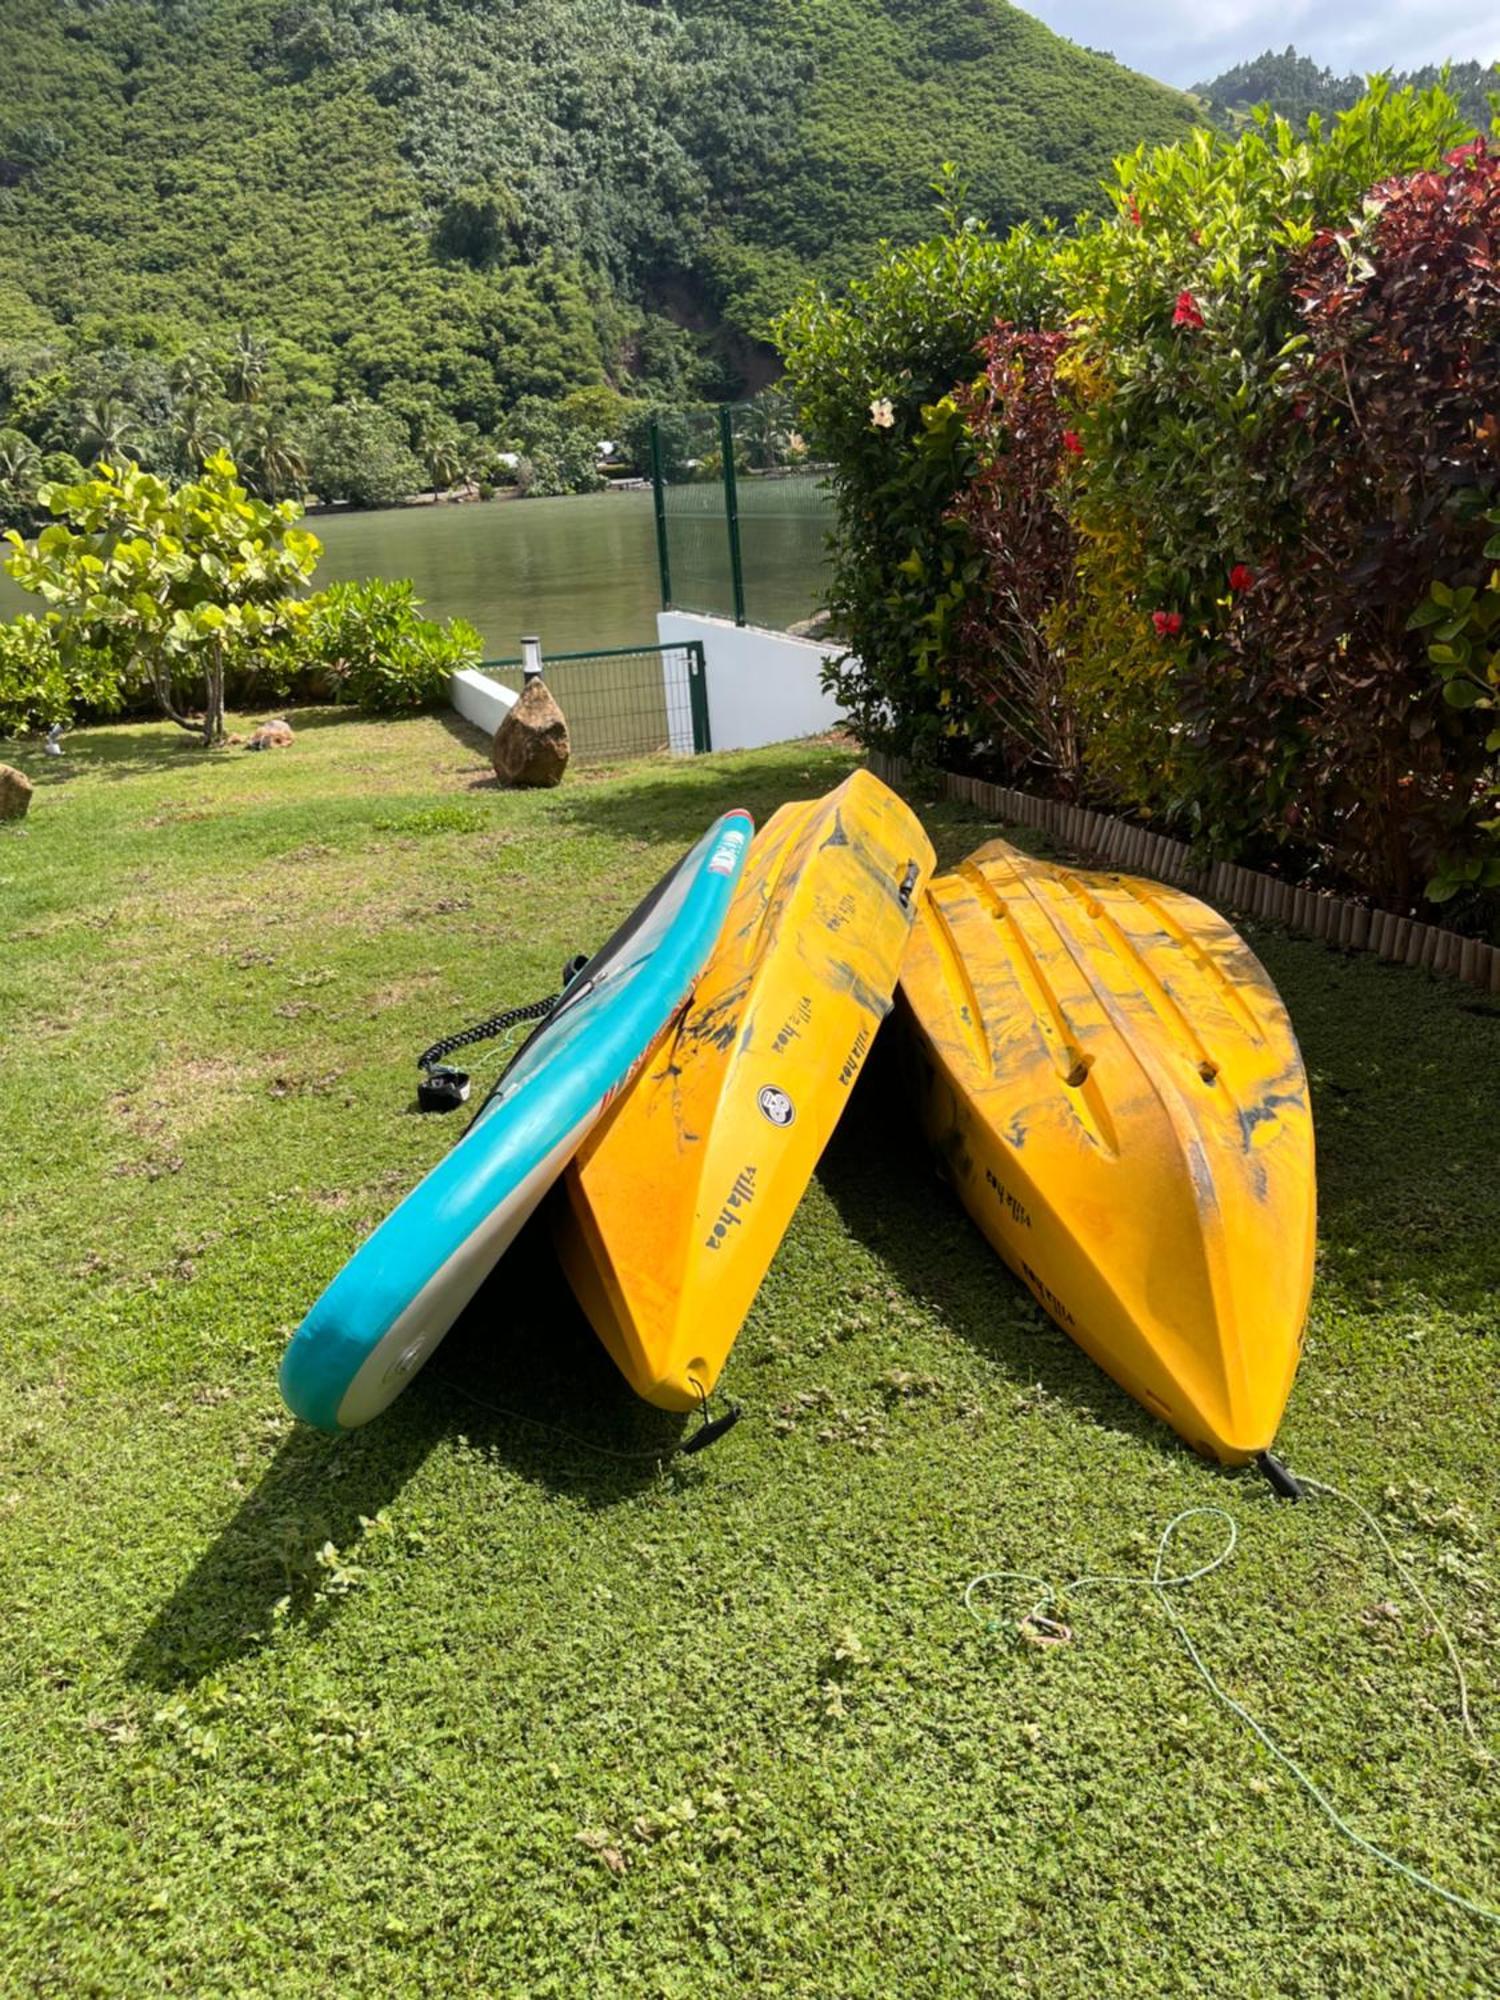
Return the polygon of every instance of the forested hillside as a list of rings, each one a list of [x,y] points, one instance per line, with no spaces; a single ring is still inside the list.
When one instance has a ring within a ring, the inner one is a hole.
[[[47,412],[104,404],[103,436],[167,426],[167,398],[223,396],[245,333],[258,381],[243,404],[296,413],[365,398],[400,414],[415,445],[422,412],[498,434],[518,402],[608,381],[670,397],[733,386],[748,343],[812,271],[836,278],[866,262],[875,239],[923,234],[930,216],[929,183],[945,156],[962,161],[971,204],[999,224],[1084,208],[1114,153],[1180,133],[1194,116],[1187,98],[1064,42],[1001,0],[318,0],[30,0],[0,12],[0,421],[45,447],[76,443]],[[168,365],[192,353],[210,357],[195,391],[192,368]]]
[[[1230,69],[1213,80],[1195,85],[1193,89],[1226,123],[1242,119],[1257,105],[1265,104],[1299,125],[1313,112],[1326,117],[1351,108],[1365,92],[1365,79],[1355,73],[1341,76],[1289,46],[1281,52],[1269,50]],[[1393,73],[1392,86],[1426,89],[1442,79],[1466,115],[1480,130],[1489,127],[1488,93],[1500,90],[1500,73],[1493,64],[1466,62],[1448,66],[1428,65],[1414,71]],[[1500,57],[1500,32],[1497,28],[1494,47]]]

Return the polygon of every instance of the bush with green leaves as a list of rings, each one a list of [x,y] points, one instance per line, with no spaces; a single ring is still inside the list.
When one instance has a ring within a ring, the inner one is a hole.
[[[1230,580],[1263,573],[1278,548],[1299,535],[1302,516],[1295,486],[1302,439],[1283,422],[1289,403],[1283,366],[1304,336],[1288,272],[1320,230],[1344,225],[1376,183],[1436,165],[1466,130],[1454,104],[1441,91],[1392,93],[1379,83],[1331,128],[1296,135],[1286,121],[1262,116],[1234,140],[1202,129],[1170,148],[1139,151],[1116,167],[1109,219],[1069,240],[1058,257],[1072,340],[1063,375],[1074,395],[1081,450],[1071,505],[1093,591],[1116,583],[1120,599],[1101,607],[1107,624],[1154,620],[1161,672],[1136,678],[1127,712],[1091,697],[1090,759],[1101,784],[1121,765],[1111,732],[1117,725],[1157,751],[1127,759],[1132,776],[1151,789],[1127,802],[1168,814],[1220,849],[1250,839],[1264,819],[1266,790],[1281,804],[1296,790],[1299,747],[1295,734],[1269,752],[1255,788],[1231,781],[1206,746],[1235,687],[1226,670],[1226,633],[1241,593]],[[1114,559],[1128,550],[1133,569]]]
[[[376,712],[394,712],[433,706],[447,699],[452,673],[477,665],[483,651],[479,633],[461,617],[440,623],[423,617],[411,581],[369,579],[336,583],[311,597],[283,669],[325,676],[335,696]]]
[[[624,405],[612,391],[604,390],[555,403],[539,397],[524,398],[507,419],[510,445],[521,457],[514,477],[523,496],[539,498],[594,491],[605,483],[599,470],[601,442],[617,440],[623,425],[623,409],[603,404],[603,398],[612,398],[614,406]]]
[[[132,463],[100,464],[79,484],[40,487],[37,500],[56,518],[31,541],[10,529],[8,569],[20,586],[45,600],[50,640],[61,656],[62,683],[53,677],[42,684],[54,691],[88,674],[87,659],[101,655],[123,661],[119,693],[147,688],[165,716],[210,744],[223,736],[226,677],[300,622],[306,611],[300,595],[321,551],[317,539],[297,525],[302,509],[290,501],[274,505],[249,497],[226,454],[211,456],[200,477],[175,488]],[[20,645],[34,653],[39,642],[32,633]]]
[[[407,428],[397,414],[358,397],[325,410],[311,428],[307,449],[307,474],[312,489],[322,501],[345,501],[357,507],[388,507],[419,491],[424,482],[424,469],[411,449]]]
[[[38,618],[28,614],[0,625],[0,737],[15,736],[72,720],[80,711],[109,715],[124,704],[129,677],[127,660],[116,645],[76,643],[66,647],[59,643],[58,622],[53,616]]]
[[[832,678],[864,739],[909,753],[982,761],[1009,773],[1039,756],[1068,793],[1078,752],[1091,796],[1170,823],[1213,852],[1282,861],[1412,908],[1425,889],[1483,923],[1499,882],[1493,548],[1485,518],[1500,497],[1500,167],[1443,90],[1394,92],[1379,83],[1327,130],[1260,116],[1234,139],[1208,130],[1119,162],[1103,218],[1056,237],[997,240],[950,209],[948,234],[914,252],[889,252],[843,302],[810,293],[779,329],[804,430],[833,465],[838,507],[833,607],[852,647]]]
[[[831,684],[866,740],[912,751],[940,746],[960,733],[944,671],[950,631],[979,584],[979,568],[967,532],[950,508],[972,465],[972,437],[952,397],[955,386],[981,374],[977,343],[997,318],[1032,329],[1056,318],[1058,295],[1054,242],[1050,234],[1022,226],[1001,239],[962,215],[962,195],[949,176],[941,185],[947,231],[911,249],[887,248],[873,271],[837,299],[821,289],[809,292],[776,326],[801,429],[815,458],[833,463],[837,518],[828,606],[849,650],[831,669]]]

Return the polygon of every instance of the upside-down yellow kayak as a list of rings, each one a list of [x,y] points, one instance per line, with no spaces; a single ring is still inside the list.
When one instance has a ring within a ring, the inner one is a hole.
[[[1287,1012],[1264,970],[1227,922],[1194,898],[1151,881],[1040,862],[997,840],[930,885],[901,975],[900,992],[912,1024],[923,1121],[974,1221],[1052,1317],[1129,1392],[1205,1453],[1234,1464],[1270,1447],[1295,1375],[1312,1278],[1315,1234],[1314,1140],[1306,1077]]]
[[[557,1231],[562,1262],[579,1301],[625,1376],[641,1396],[669,1410],[692,1410],[709,1394],[887,1011],[934,853],[911,809],[863,769],[823,799],[782,807],[755,838],[721,936],[688,1006],[568,1168]]]

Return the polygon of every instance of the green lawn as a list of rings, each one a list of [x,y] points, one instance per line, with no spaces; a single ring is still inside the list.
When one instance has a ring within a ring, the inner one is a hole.
[[[388,725],[313,712],[285,753],[203,755],[155,726],[75,735],[20,828],[0,829],[0,1371],[0,1992],[10,1995],[704,1996],[1488,1995],[1498,1936],[1384,1874],[1341,1841],[1200,1685],[1144,1592],[1074,1598],[1075,1643],[1046,1653],[972,1623],[960,1598],[977,1569],[1140,1569],[1177,1509],[1218,1502],[1242,1525],[1240,1555],[1185,1601],[1188,1623],[1230,1690],[1282,1736],[1363,1830],[1458,1889],[1500,1901],[1496,1768],[1463,1740],[1443,1655],[1357,1521],[1201,1464],[1105,1380],[1013,1285],[925,1165],[880,1048],[778,1258],[726,1373],[746,1421],[704,1457],[659,1462],[678,1426],[633,1400],[572,1306],[535,1228],[410,1393],[367,1430],[337,1443],[293,1427],[274,1386],[285,1337],[355,1242],[456,1135],[411,1111],[414,1052],[453,1025],[551,990],[564,957],[598,942],[716,812],[818,793],[850,767],[829,745],[587,771],[549,795],[499,794],[476,738],[435,718]],[[1319,1115],[1323,1243],[1308,1348],[1281,1437],[1285,1457],[1376,1507],[1455,1631],[1484,1741],[1500,1749],[1496,1300],[1500,1293],[1500,1010],[1457,985],[1257,931],[1302,1037]],[[984,836],[975,814],[924,807],[944,860]]]

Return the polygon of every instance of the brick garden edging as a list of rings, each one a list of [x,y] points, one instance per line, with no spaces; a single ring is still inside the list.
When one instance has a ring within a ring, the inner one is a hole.
[[[1224,861],[1205,869],[1194,864],[1186,843],[1099,812],[955,774],[939,772],[935,778],[945,797],[971,803],[994,817],[1047,832],[1074,849],[1117,869],[1137,871],[1193,891],[1207,900],[1264,919],[1345,950],[1373,953],[1387,961],[1422,967],[1457,978],[1485,992],[1500,995],[1500,948],[1411,918],[1397,916]],[[895,786],[911,782],[911,767],[904,761],[873,751],[866,754],[871,770]]]

